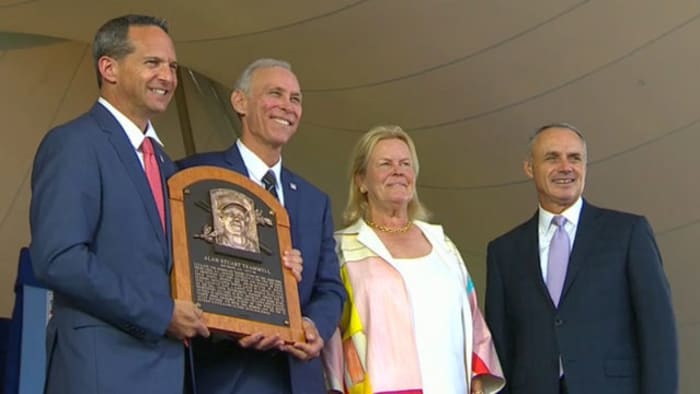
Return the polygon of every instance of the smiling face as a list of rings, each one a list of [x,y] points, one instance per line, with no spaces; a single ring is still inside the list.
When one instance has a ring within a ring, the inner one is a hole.
[[[524,169],[527,176],[534,180],[540,205],[547,211],[558,214],[574,204],[582,194],[585,186],[586,164],[586,149],[585,144],[581,137],[569,129],[554,127],[540,132],[532,143],[530,159],[524,163]]]
[[[231,100],[234,108],[241,118],[242,128],[242,134],[241,138],[244,144],[252,150],[262,156],[266,156],[266,152],[281,152],[282,147],[287,143],[296,132],[302,113],[302,102],[299,84],[296,77],[291,71],[281,67],[269,67],[258,69],[253,73],[248,94],[240,90],[234,91]]]
[[[235,204],[231,204],[223,208],[221,214],[221,219],[228,234],[234,236],[242,236],[246,233],[248,224],[248,218],[247,213],[242,206]]]
[[[172,98],[177,85],[177,64],[175,52],[172,41],[167,33],[157,26],[131,26],[128,31],[128,39],[134,50],[119,60],[104,56],[97,61],[102,77],[102,85],[101,94],[114,106],[143,130],[152,116],[164,112]]]
[[[368,159],[366,171],[363,175],[358,175],[357,181],[362,192],[366,192],[368,201],[370,206],[378,206],[407,208],[414,195],[415,179],[415,170],[408,145],[400,139],[392,138],[377,142]]]

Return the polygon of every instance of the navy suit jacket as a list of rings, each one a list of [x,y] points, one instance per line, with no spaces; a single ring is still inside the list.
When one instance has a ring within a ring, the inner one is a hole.
[[[184,377],[184,350],[181,342],[164,337],[173,312],[169,278],[171,263],[169,232],[164,233],[153,197],[137,154],[119,123],[101,104],[96,103],[89,112],[49,132],[38,148],[33,167],[30,218],[32,240],[30,250],[36,277],[48,288],[54,291],[53,314],[47,329],[48,364],[46,388],[47,393],[182,393]],[[155,146],[163,182],[175,171],[174,165],[160,147]],[[168,212],[166,192],[166,218]]]
[[[290,216],[292,246],[301,251],[304,267],[302,280],[298,285],[299,297],[303,316],[309,317],[315,324],[324,341],[328,341],[337,326],[345,297],[345,291],[339,276],[339,267],[336,254],[331,210],[328,196],[302,178],[282,167],[281,181],[284,192],[285,207]],[[320,360],[301,361],[289,355],[275,351],[262,352],[240,348],[234,341],[222,341],[198,339],[193,342],[195,374],[198,392],[207,394],[224,393],[254,393],[258,394],[277,393],[313,394],[326,392]],[[225,168],[249,176],[237,147],[234,143],[228,150],[196,155],[176,162],[180,169],[201,165],[210,165]]]
[[[676,332],[669,284],[663,271],[661,258],[651,229],[646,219],[640,216],[594,207],[584,200],[559,307],[554,306],[544,282],[540,266],[538,242],[538,215],[490,243],[488,247],[487,266],[486,319],[491,330],[507,381],[504,393],[519,394],[559,394],[559,358],[560,354],[568,388],[570,394],[629,394],[676,393],[678,389],[678,357]]]

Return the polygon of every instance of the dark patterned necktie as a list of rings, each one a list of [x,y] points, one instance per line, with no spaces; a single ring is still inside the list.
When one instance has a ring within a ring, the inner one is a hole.
[[[275,175],[273,171],[269,169],[263,177],[262,180],[265,189],[269,192],[277,199],[278,199],[278,195],[276,189],[276,184],[277,184]]]

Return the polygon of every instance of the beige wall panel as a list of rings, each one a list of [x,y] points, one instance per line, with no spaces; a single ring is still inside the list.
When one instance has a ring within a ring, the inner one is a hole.
[[[57,123],[58,116],[63,113],[63,105],[80,64],[85,50],[85,44],[70,42],[61,42],[50,45],[7,50],[0,60],[0,105],[2,109],[4,135],[8,137],[0,148],[0,178],[5,186],[0,193],[0,210],[2,217],[0,224],[0,237],[3,241],[0,250],[0,315],[7,316],[11,314],[14,297],[13,288],[16,272],[19,247],[29,244],[28,212],[30,193],[30,177],[32,160],[39,142],[49,128]]]

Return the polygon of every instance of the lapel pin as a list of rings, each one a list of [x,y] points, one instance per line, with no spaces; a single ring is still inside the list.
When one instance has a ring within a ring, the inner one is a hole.
[[[290,186],[291,190],[297,190],[297,185],[294,183],[290,183]]]

